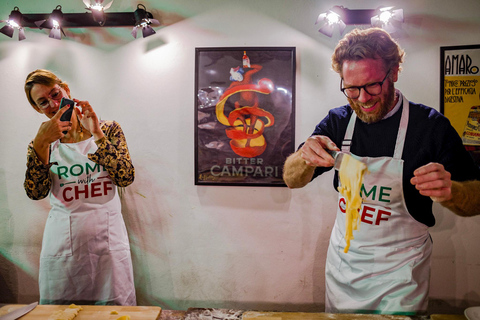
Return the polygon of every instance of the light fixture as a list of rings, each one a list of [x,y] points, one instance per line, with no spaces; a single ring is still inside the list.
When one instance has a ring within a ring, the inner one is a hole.
[[[103,5],[104,0],[94,0],[94,1],[93,5],[90,0],[83,0],[84,4],[87,6],[87,10],[89,10],[92,12],[93,20],[99,24],[102,27],[105,23],[106,19],[106,15],[104,11],[108,9],[112,5],[113,1],[113,0],[108,3],[109,4]]]
[[[340,6],[335,6],[326,12],[319,15],[315,24],[323,23],[319,31],[327,36],[332,37],[335,28],[337,25],[341,36],[347,25],[371,25],[375,27],[380,27],[391,33],[397,29],[403,21],[403,9],[399,9],[393,10],[393,7],[382,7],[378,9],[359,9],[353,10]]]
[[[394,9],[394,7],[382,7],[376,10],[379,13],[371,18],[371,25],[375,27],[379,27],[385,29],[387,32],[392,33],[396,31],[404,21],[403,13],[403,9]]]
[[[155,34],[152,26],[160,25],[159,21],[153,18],[152,14],[146,10],[145,6],[141,4],[137,4],[137,9],[133,12],[104,12],[110,8],[114,0],[82,0],[90,12],[74,13],[62,13],[62,5],[58,5],[51,13],[36,13],[22,14],[16,6],[11,13],[8,20],[0,20],[0,23],[6,22],[6,25],[0,29],[0,32],[12,38],[16,28],[19,30],[19,40],[25,40],[25,28],[40,29],[50,29],[49,37],[60,40],[65,34],[64,29],[75,28],[81,28],[100,27],[104,28],[115,27],[134,27],[132,34],[136,39],[137,28],[141,28],[144,37]],[[104,1],[109,3],[104,5]]]
[[[6,22],[6,25],[0,29],[0,32],[11,38],[13,37],[14,32],[15,28],[19,30],[18,35],[18,40],[20,41],[26,39],[24,29],[22,25],[22,15],[18,7],[15,7],[14,9],[9,16],[8,20],[4,20],[0,22]]]
[[[323,23],[318,31],[330,37],[332,37],[335,28],[337,25],[340,33],[341,35],[346,27],[346,24],[342,20],[341,14],[337,12],[341,7],[336,6],[326,12],[319,15],[315,24]]]
[[[48,18],[49,19],[43,20],[35,21],[35,23],[39,28],[40,29],[47,28],[45,29],[50,29],[49,37],[54,39],[61,40],[62,36],[61,38],[62,33],[65,37],[65,34],[62,27],[63,21],[63,13],[61,10],[61,5],[58,5],[52,12]]]
[[[140,3],[134,13],[135,21],[135,25],[131,33],[135,39],[137,35],[137,29],[141,28],[143,37],[147,37],[156,33],[154,29],[150,25],[160,25],[160,21],[153,19],[153,15],[149,12],[146,11],[146,7]]]

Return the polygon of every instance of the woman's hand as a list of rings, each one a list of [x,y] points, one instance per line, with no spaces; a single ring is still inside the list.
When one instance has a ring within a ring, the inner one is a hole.
[[[70,106],[61,109],[49,120],[41,124],[36,136],[33,142],[33,146],[38,158],[45,164],[48,164],[49,150],[50,144],[64,137],[63,132],[71,130],[72,123],[69,121],[61,121],[60,118],[68,109],[74,106]]]
[[[101,129],[98,117],[91,106],[88,101],[81,101],[77,99],[72,99],[75,101],[76,105],[81,107],[81,111],[79,108],[74,109],[80,120],[81,125],[89,131],[93,135],[95,140],[98,140],[104,137],[103,131]]]

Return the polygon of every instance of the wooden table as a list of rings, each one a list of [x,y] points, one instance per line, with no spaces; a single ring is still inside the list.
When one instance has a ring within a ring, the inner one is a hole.
[[[467,320],[467,318],[463,315],[450,315],[436,314],[432,314],[430,317],[431,320]]]
[[[412,316],[353,314],[305,313],[307,312],[269,312],[247,311],[227,309],[203,308],[190,308],[186,311],[167,310],[163,310],[159,307],[135,306],[81,306],[82,309],[74,320],[91,320],[95,319],[108,320],[115,320],[124,315],[129,315],[132,320],[345,320],[343,319],[352,320],[468,320],[464,315],[451,315],[433,314],[429,316]],[[68,305],[39,305],[33,310],[19,319],[22,320],[47,320],[49,316],[56,311],[68,308]],[[0,316],[26,305],[16,305],[11,304],[0,308]]]
[[[91,320],[95,319],[108,320],[115,320],[125,315],[129,315],[132,320],[155,320],[160,319],[161,307],[132,306],[87,306],[81,305],[82,309],[74,319],[77,320]],[[22,320],[47,320],[49,316],[58,311],[62,311],[68,308],[68,305],[38,305],[37,307],[19,319]],[[0,309],[0,315],[6,314],[25,305],[6,305]]]
[[[319,313],[286,312],[245,312],[242,320],[369,320],[373,319],[378,320],[409,320],[412,318],[405,316],[378,315],[372,314],[341,314]]]
[[[360,314],[341,314],[321,313],[299,312],[269,312],[245,311],[228,309],[198,308],[189,308],[185,313],[185,319],[175,318],[167,318],[163,320],[468,320],[464,315],[444,315],[434,314],[430,316],[412,316],[390,315]]]

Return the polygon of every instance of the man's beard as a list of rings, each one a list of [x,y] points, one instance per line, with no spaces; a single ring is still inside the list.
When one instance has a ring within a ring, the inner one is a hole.
[[[395,100],[395,91],[393,83],[389,82],[387,90],[387,94],[383,103],[379,101],[381,101],[381,97],[377,96],[366,104],[360,102],[356,102],[349,98],[348,100],[352,109],[356,112],[357,116],[361,120],[366,123],[374,123],[379,121],[383,119],[388,112],[393,109]],[[381,103],[380,108],[378,108],[372,113],[368,113],[363,111],[361,107],[371,107],[377,102]]]

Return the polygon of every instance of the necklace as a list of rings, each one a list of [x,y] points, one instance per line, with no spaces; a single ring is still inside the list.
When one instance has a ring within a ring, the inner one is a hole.
[[[77,120],[77,127],[75,131],[75,132],[70,133],[68,138],[65,137],[61,139],[61,142],[64,143],[68,144],[69,143],[76,143],[84,140],[84,128],[79,119],[77,114],[76,118]]]

